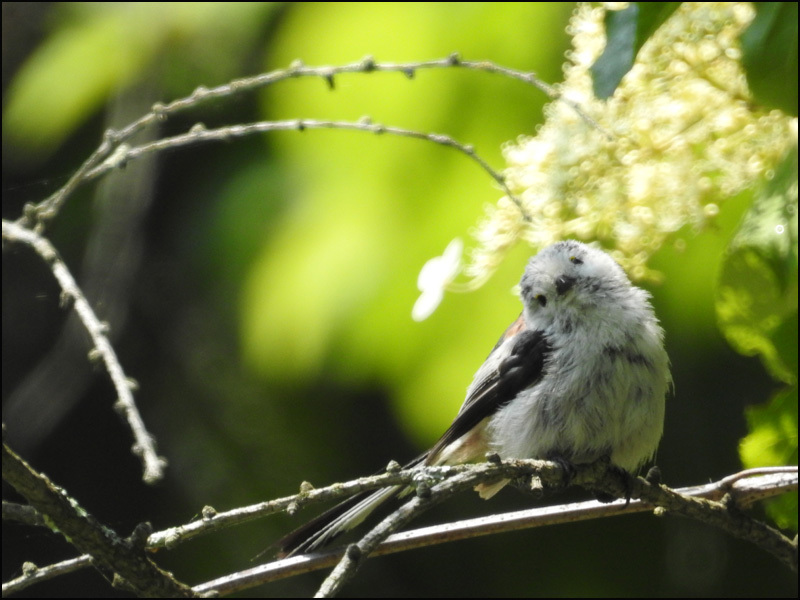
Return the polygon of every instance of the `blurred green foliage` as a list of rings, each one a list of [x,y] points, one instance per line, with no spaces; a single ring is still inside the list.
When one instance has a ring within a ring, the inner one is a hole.
[[[717,290],[717,311],[721,329],[733,347],[743,354],[760,356],[771,375],[786,386],[775,394],[768,405],[749,408],[747,415],[751,432],[742,441],[740,451],[744,465],[750,467],[797,464],[798,398],[797,392],[798,270],[798,226],[797,203],[798,154],[795,146],[771,179],[758,194],[730,244],[721,272]],[[770,505],[772,515],[782,526],[797,529],[797,494],[788,494]]]
[[[26,156],[40,159],[51,153],[90,116],[100,109],[110,96],[156,75],[165,84],[165,91],[169,96],[187,92],[178,85],[168,85],[186,82],[170,68],[169,56],[181,62],[181,70],[200,64],[207,75],[215,79],[229,73],[241,59],[241,53],[252,43],[262,19],[274,7],[274,3],[250,2],[229,3],[225,2],[190,3],[178,2],[127,2],[123,3],[66,3],[58,9],[58,25],[17,74],[5,98],[3,121],[3,137]]]
[[[452,151],[426,143],[353,133],[309,132],[302,135],[281,136],[271,141],[296,184],[282,230],[265,244],[249,275],[242,305],[242,334],[246,360],[269,380],[303,379],[332,360],[335,376],[345,381],[376,380],[391,383],[395,408],[420,444],[429,443],[446,428],[480,357],[489,350],[518,304],[509,291],[521,271],[525,253],[499,278],[500,294],[448,299],[452,304],[421,326],[408,320],[417,293],[416,277],[424,261],[442,251],[452,237],[465,235],[487,203],[497,198],[484,172]],[[393,61],[415,60],[448,55],[455,47],[466,57],[490,57],[497,62],[533,65],[560,59],[568,41],[563,32],[564,7],[512,4],[499,11],[490,5],[384,5],[305,5],[292,12],[272,48],[268,66],[279,67],[300,56],[308,64],[337,64],[368,55]],[[333,94],[315,79],[266,90],[263,107],[268,118],[313,117],[356,120],[365,115],[380,123],[397,124],[427,132],[442,131],[473,146],[496,166],[501,142],[533,127],[544,99],[538,91],[508,81],[491,88],[481,84],[485,74],[420,70],[411,81],[399,74],[378,74],[338,77]],[[546,45],[529,43],[531,39],[549,39]],[[511,27],[511,23],[529,22],[526,28]],[[469,328],[453,328],[458,322],[469,323]],[[463,39],[462,31],[473,32],[469,40]],[[317,40],[310,49],[304,39]]]
[[[787,113],[797,116],[798,104],[798,5],[794,2],[755,2],[756,17],[741,39],[743,54],[743,62],[747,70],[748,84],[757,102],[764,106],[777,108]]]

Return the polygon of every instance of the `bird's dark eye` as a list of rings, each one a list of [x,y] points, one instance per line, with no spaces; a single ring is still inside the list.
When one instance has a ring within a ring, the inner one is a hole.
[[[570,256],[569,261],[576,265],[582,265],[584,261],[576,256]]]
[[[535,298],[539,303],[542,307],[545,307],[547,303],[547,299],[546,296],[540,294],[535,296]]]

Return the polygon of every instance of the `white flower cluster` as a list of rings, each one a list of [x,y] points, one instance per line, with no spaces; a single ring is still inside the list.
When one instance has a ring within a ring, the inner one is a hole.
[[[484,280],[502,260],[508,248],[522,239],[537,249],[566,238],[600,242],[636,280],[657,275],[647,268],[648,258],[673,234],[688,224],[699,230],[719,213],[719,203],[766,176],[796,140],[796,120],[778,112],[753,108],[740,59],[739,37],[755,15],[751,3],[696,3],[684,3],[641,49],[634,64],[610,99],[600,100],[593,95],[591,68],[605,47],[604,7],[580,4],[567,29],[574,39],[560,91],[564,98],[578,105],[595,123],[581,117],[568,102],[554,101],[546,109],[546,120],[534,137],[521,137],[504,148],[508,187],[519,197],[529,220],[523,220],[519,207],[504,197],[489,212],[476,231],[477,245],[464,272],[473,279]]]

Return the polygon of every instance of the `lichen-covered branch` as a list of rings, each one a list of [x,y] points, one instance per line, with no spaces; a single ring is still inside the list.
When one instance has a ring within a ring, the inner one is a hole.
[[[657,515],[678,514],[720,527],[738,537],[749,540],[796,569],[796,546],[783,534],[743,514],[740,509],[754,502],[798,489],[797,467],[781,467],[745,471],[708,484],[675,490],[641,478],[626,480],[604,463],[576,467],[572,482],[592,490],[623,496],[630,494],[631,499],[608,503],[590,501],[535,508],[422,528],[389,535],[431,506],[479,483],[499,478],[513,478],[527,489],[560,488],[566,475],[560,465],[546,461],[520,460],[502,462],[427,468],[423,470],[399,470],[394,462],[387,472],[317,489],[304,482],[298,494],[223,512],[206,506],[202,511],[202,519],[150,534],[145,545],[149,549],[164,548],[173,549],[190,540],[282,511],[294,513],[307,504],[339,500],[359,492],[397,484],[416,485],[418,494],[348,549],[339,548],[270,562],[194,586],[194,592],[228,594],[280,579],[332,566],[345,561],[323,592],[328,595],[335,594],[368,555],[381,555],[480,536],[654,510]],[[17,592],[34,583],[90,565],[90,556],[83,557],[44,567],[29,566],[22,576],[4,585],[4,593]]]
[[[77,501],[43,475],[35,471],[3,442],[2,459],[2,478],[13,486],[43,517],[50,528],[60,533],[80,551],[90,555],[101,573],[111,578],[114,585],[131,589],[139,595],[150,597],[194,597],[190,588],[156,566],[145,554],[146,535],[133,536],[124,540],[108,527],[100,523],[79,505]]]

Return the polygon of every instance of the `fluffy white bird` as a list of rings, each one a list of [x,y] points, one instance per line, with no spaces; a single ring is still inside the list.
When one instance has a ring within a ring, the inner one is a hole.
[[[504,458],[531,458],[554,459],[582,465],[607,456],[613,465],[633,473],[654,456],[663,431],[665,395],[671,382],[668,358],[663,346],[663,332],[650,305],[648,292],[633,286],[621,267],[605,252],[575,241],[561,241],[546,248],[530,259],[520,284],[523,313],[505,332],[476,374],[456,418],[437,443],[405,468],[481,461],[489,450]],[[395,486],[353,496],[278,541],[283,556],[314,550],[361,523],[378,505],[409,488]],[[493,496],[507,481],[476,488],[484,499]]]

